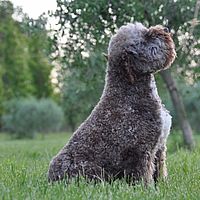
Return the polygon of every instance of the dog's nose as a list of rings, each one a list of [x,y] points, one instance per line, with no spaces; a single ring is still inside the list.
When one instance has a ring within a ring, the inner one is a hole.
[[[168,27],[164,27],[164,29],[163,29],[166,33],[170,33],[170,29]]]

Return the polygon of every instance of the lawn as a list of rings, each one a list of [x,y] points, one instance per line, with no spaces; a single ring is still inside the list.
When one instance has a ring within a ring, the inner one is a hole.
[[[168,165],[169,177],[167,182],[159,182],[157,189],[150,187],[145,189],[140,185],[135,187],[127,185],[124,181],[117,181],[111,184],[104,183],[100,183],[96,185],[86,183],[83,181],[78,185],[74,183],[67,186],[63,183],[51,185],[47,181],[47,173],[48,165],[50,160],[66,142],[70,136],[69,134],[51,134],[43,138],[39,137],[33,140],[11,140],[1,133],[0,138],[0,199],[13,199],[22,200],[26,199],[47,200],[53,199],[58,200],[66,199],[73,200],[105,199],[114,200],[140,199],[142,200],[146,199],[150,200],[163,199],[169,200],[174,199],[178,200],[187,199],[200,199],[200,146],[198,141],[195,151],[190,152],[181,148],[177,148],[179,145],[177,137],[170,136],[168,147],[169,152],[167,161]],[[199,141],[200,137],[196,137],[196,140]]]

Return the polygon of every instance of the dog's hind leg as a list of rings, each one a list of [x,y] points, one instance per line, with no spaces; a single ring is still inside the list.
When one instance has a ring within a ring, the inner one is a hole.
[[[154,176],[154,181],[157,182],[160,178],[165,180],[167,176],[166,158],[166,148],[165,143],[161,148],[157,150],[155,158],[155,169],[154,174],[153,178]]]

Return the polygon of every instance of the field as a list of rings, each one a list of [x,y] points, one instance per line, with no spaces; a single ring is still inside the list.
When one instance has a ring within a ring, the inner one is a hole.
[[[168,147],[169,152],[167,161],[168,165],[169,177],[167,182],[159,182],[157,189],[150,187],[145,190],[141,184],[135,187],[127,185],[124,181],[117,181],[111,184],[103,183],[103,182],[96,185],[86,183],[83,181],[78,185],[74,183],[67,186],[63,183],[52,185],[48,184],[46,174],[49,162],[53,155],[63,146],[70,136],[67,134],[53,134],[43,137],[39,137],[33,140],[10,140],[6,135],[2,134],[0,136],[0,199],[13,199],[22,200],[26,199],[47,200],[53,199],[86,200],[92,199],[97,200],[109,199],[110,200],[146,199],[150,200],[163,199],[169,200],[174,199],[178,200],[187,199],[200,199],[200,145],[197,145],[197,148],[191,152],[178,147],[178,139],[173,136],[170,136]],[[200,138],[196,136],[196,141],[200,141]]]

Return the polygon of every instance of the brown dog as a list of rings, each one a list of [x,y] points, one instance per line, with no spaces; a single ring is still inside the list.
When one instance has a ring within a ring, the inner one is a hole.
[[[81,125],[64,148],[53,159],[50,164],[48,175],[50,181],[62,180],[64,177],[69,178],[83,176],[90,180],[105,180],[109,181],[125,177],[129,183],[143,180],[146,184],[150,183],[161,175],[166,177],[167,173],[165,163],[166,140],[170,130],[171,122],[171,117],[162,104],[158,95],[153,74],[159,71],[168,68],[174,60],[176,55],[174,44],[168,29],[161,26],[146,28],[140,23],[123,25],[111,39],[108,50],[108,63],[105,87],[101,99],[87,119]]]

